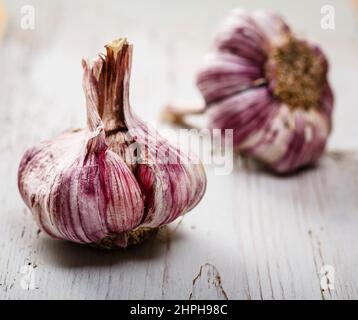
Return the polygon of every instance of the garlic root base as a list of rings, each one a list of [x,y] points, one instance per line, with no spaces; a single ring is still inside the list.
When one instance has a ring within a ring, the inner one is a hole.
[[[150,228],[142,227],[144,228],[139,228],[135,230],[127,232],[123,235],[126,240],[127,247],[130,247],[142,244],[143,242],[157,234],[160,228]],[[97,243],[92,244],[93,247],[106,250],[121,249],[122,247],[118,245],[116,241],[118,236],[119,235],[109,235],[101,240]]]

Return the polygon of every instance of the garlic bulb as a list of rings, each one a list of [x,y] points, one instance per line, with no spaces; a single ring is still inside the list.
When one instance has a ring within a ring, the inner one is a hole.
[[[129,104],[129,84],[132,50],[126,39],[118,39],[106,46],[107,55],[101,55],[91,64],[83,59],[84,78],[83,83],[87,107],[87,129],[69,130],[52,140],[46,141],[26,151],[19,166],[18,179],[19,190],[23,199],[32,212],[40,228],[54,238],[63,239],[78,243],[94,244],[103,247],[123,247],[140,242],[160,227],[169,223],[195,207],[204,195],[206,184],[205,172],[199,159],[193,155],[185,155],[138,118],[132,111]]]
[[[164,118],[182,125],[184,116],[189,114],[208,113],[209,128],[226,129],[233,129],[233,145],[235,150],[259,160],[278,173],[289,173],[299,168],[316,162],[324,151],[327,139],[331,131],[331,120],[333,105],[333,95],[327,79],[328,64],[324,55],[318,47],[296,37],[285,22],[277,15],[266,11],[258,10],[251,13],[238,8],[227,18],[217,32],[212,50],[207,56],[197,75],[197,85],[205,100],[205,108],[185,111],[179,110],[178,106],[168,106],[164,113]]]
[[[234,147],[244,153],[265,163],[276,172],[285,173],[290,172],[300,167],[313,163],[321,156],[331,129],[331,119],[333,104],[333,95],[327,79],[328,64],[324,55],[317,46],[295,37],[286,23],[278,15],[264,11],[256,11],[249,13],[243,10],[235,10],[224,22],[216,36],[213,50],[198,73],[197,83],[208,108],[211,128],[234,129]]]

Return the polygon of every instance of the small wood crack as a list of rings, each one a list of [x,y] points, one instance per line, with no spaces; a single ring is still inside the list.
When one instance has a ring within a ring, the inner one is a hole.
[[[325,263],[322,251],[322,247],[321,242],[318,237],[314,235],[312,230],[308,230],[308,233],[311,245],[313,256],[314,263],[318,278],[319,284],[321,279],[320,270],[320,265],[324,267]],[[320,292],[322,300],[325,300],[326,298],[325,290],[321,289],[320,287]],[[327,292],[329,297],[332,298],[332,293],[329,287],[328,288]],[[328,277],[327,280],[329,280]]]
[[[228,300],[228,296],[223,288],[220,274],[216,267],[209,263],[205,263],[205,264],[201,266],[198,274],[193,280],[193,284],[192,291],[189,296],[189,300],[207,299],[224,300]]]
[[[166,246],[165,251],[164,266],[162,280],[162,296],[164,299],[165,295],[165,289],[168,284],[168,280],[169,264],[168,256],[170,252],[170,247],[171,243],[170,232],[169,228],[166,228],[165,231],[165,242]]]

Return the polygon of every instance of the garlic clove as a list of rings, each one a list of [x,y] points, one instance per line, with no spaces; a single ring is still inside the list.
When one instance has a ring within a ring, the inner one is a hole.
[[[291,168],[298,168],[308,164],[312,164],[316,162],[322,154],[325,148],[327,137],[330,131],[329,124],[322,113],[312,110],[305,112],[301,110],[295,110],[291,116],[294,124],[292,128],[281,133],[286,133],[286,140],[284,153],[275,161],[270,165],[276,172],[283,173],[290,171]],[[271,152],[273,151],[271,147]]]
[[[229,17],[225,20],[216,35],[215,40],[215,45],[219,50],[231,52],[237,55],[253,61],[257,63],[263,63],[267,56],[265,49],[267,46],[267,41],[260,31],[255,21],[251,18],[250,13],[245,10],[238,9],[233,11]]]
[[[148,227],[159,226],[170,223],[185,212],[191,210],[201,199],[206,188],[206,178],[204,169],[199,159],[194,154],[185,154],[171,145],[152,128],[140,121],[132,112],[131,114],[127,114],[127,123],[130,129],[131,134],[136,137],[137,141],[142,147],[141,153],[143,157],[138,165],[136,175],[139,184],[146,195],[145,202],[145,215],[142,224],[143,227]]]
[[[268,126],[258,129],[244,144],[246,149],[253,157],[266,163],[276,172],[281,173],[285,173],[291,171],[293,167],[296,168],[303,166],[308,163],[314,163],[321,155],[324,149],[325,143],[329,128],[322,114],[315,111],[303,112],[300,110],[291,111],[285,104],[277,105],[277,111],[274,116],[270,121]]]
[[[261,9],[262,10],[256,10],[251,13],[251,16],[255,23],[259,28],[260,32],[265,35],[265,37],[270,46],[278,46],[284,43],[284,41],[288,38],[291,33],[291,31],[289,27],[281,17],[276,13]],[[270,48],[267,48],[268,51]]]
[[[234,95],[213,106],[208,109],[209,125],[211,129],[233,129],[233,144],[234,148],[239,146],[245,149],[249,149],[252,145],[246,143],[252,134],[270,121],[277,111],[277,106],[271,96],[268,89],[263,87],[247,90],[238,95]]]
[[[33,213],[34,217],[41,229],[51,236],[62,239],[62,235],[55,226],[54,218],[50,211],[50,194],[53,186],[57,182],[59,173],[65,168],[71,166],[81,155],[81,149],[86,139],[86,132],[83,130],[66,131],[55,139],[50,141],[43,142],[27,150],[21,160],[18,173],[18,185],[20,193],[24,201]]]
[[[262,69],[249,60],[227,52],[215,52],[207,56],[197,75],[197,85],[203,96],[207,105],[217,102],[219,100],[240,92],[254,85],[255,81],[262,79],[264,75]]]

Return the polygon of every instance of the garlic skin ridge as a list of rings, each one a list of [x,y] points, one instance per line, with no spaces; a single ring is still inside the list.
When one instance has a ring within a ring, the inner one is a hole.
[[[104,247],[123,247],[139,242],[154,230],[169,223],[194,208],[204,195],[206,187],[206,178],[203,166],[197,156],[184,154],[157,133],[152,130],[132,112],[129,102],[129,85],[132,51],[132,47],[125,38],[114,41],[106,46],[107,54],[101,55],[91,64],[86,60],[82,61],[84,71],[83,82],[87,108],[87,129],[68,130],[53,140],[45,141],[27,150],[20,163],[18,174],[18,183],[20,194],[42,230],[52,237],[85,244],[94,244]],[[130,152],[133,144],[140,153],[140,159]]]
[[[332,129],[332,114],[334,99],[327,77],[328,63],[323,53],[317,46],[297,38],[282,18],[275,14],[264,10],[248,11],[236,9],[227,18],[217,32],[212,49],[201,66],[197,76],[197,85],[204,98],[209,119],[209,128],[234,129],[234,149],[266,164],[270,169],[278,173],[290,173],[301,167],[315,163],[323,153],[329,135]]]

